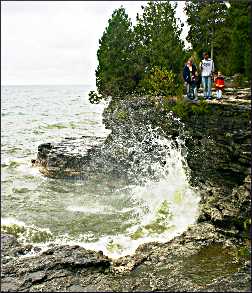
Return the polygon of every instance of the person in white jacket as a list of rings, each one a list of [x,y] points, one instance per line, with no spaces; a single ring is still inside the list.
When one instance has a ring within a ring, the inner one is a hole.
[[[205,99],[211,99],[212,80],[212,76],[214,71],[214,63],[213,61],[209,56],[207,52],[206,51],[203,55],[204,59],[202,60],[200,64],[202,80],[202,84],[203,88],[204,96]]]

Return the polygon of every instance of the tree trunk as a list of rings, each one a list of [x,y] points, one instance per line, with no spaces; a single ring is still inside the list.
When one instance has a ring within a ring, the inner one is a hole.
[[[211,58],[213,61],[213,53],[214,49],[213,51],[214,39],[214,29],[212,26],[212,33],[211,46]]]

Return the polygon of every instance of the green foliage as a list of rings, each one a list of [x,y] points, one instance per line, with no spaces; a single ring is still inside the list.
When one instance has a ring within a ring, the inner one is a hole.
[[[98,104],[102,99],[103,97],[102,95],[98,95],[95,91],[90,91],[88,95],[89,95],[89,99],[90,103],[94,104]]]
[[[175,17],[175,8],[167,1],[150,1],[144,8],[142,16],[137,15],[137,22],[134,29],[135,37],[135,63],[138,64],[137,68],[137,72],[139,79],[139,85],[136,90],[139,94],[168,95],[175,95],[182,90],[180,88],[182,84],[181,71],[182,71],[184,58],[183,43],[180,39],[181,27],[177,25]]]
[[[145,7],[141,6],[144,12],[140,15],[137,14],[136,25],[133,27],[129,18],[122,6],[114,11],[99,42],[99,48],[97,52],[98,64],[96,71],[96,78],[97,94],[93,90],[89,94],[90,103],[97,103],[104,98],[120,99],[125,96],[144,94],[158,96],[181,96],[183,83],[182,76],[183,65],[191,55],[197,68],[204,51],[214,51],[215,68],[225,75],[232,75],[239,73],[246,78],[250,78],[251,65],[250,52],[250,13],[251,3],[247,1],[240,1],[230,0],[231,8],[227,7],[224,1],[213,0],[209,1],[205,0],[192,0],[186,2],[185,10],[187,14],[187,21],[190,27],[187,38],[192,45],[192,50],[183,50],[184,45],[180,38],[182,30],[182,25],[177,23],[175,16],[176,4],[166,1],[149,1]],[[177,104],[174,109],[178,114],[183,116],[184,104]],[[192,112],[205,113],[206,108],[200,104],[200,108],[192,107]]]
[[[215,43],[216,34],[222,26],[225,21],[227,10],[226,5],[222,2],[216,0],[212,1],[207,1],[205,0],[201,1],[195,0],[186,2],[185,10],[187,15],[187,21],[190,26],[187,38],[186,39],[192,44],[193,50],[197,51],[201,57],[204,50],[210,52],[212,42]]]
[[[150,1],[144,8],[143,14],[141,16],[137,15],[137,23],[134,29],[136,44],[136,55],[139,60],[143,70],[147,74],[154,66],[158,66],[162,68],[166,68],[173,71],[176,75],[180,74],[183,63],[184,52],[183,51],[183,42],[180,40],[181,28],[177,25],[175,15],[175,9],[169,1]]]
[[[210,109],[208,104],[205,100],[201,100],[200,99],[199,104],[192,105],[191,108],[193,113],[196,114],[203,115],[201,114],[206,114],[210,113]]]
[[[244,74],[248,78],[250,78],[251,66],[251,59],[250,55],[251,51],[251,16],[250,12],[251,8],[251,1],[230,1],[231,5],[227,19],[226,24],[229,29],[230,40],[229,49],[228,55],[230,63],[230,67],[229,69],[231,74],[238,73]]]
[[[243,75],[238,73],[234,75],[233,78],[233,85],[235,88],[239,88],[243,86],[244,84],[244,80],[245,82]]]
[[[175,105],[174,105],[169,109],[172,111],[179,117],[183,119],[183,118],[187,118],[189,114],[190,108],[188,107],[188,103],[186,101],[182,100],[178,100]]]
[[[165,98],[163,102],[163,106],[164,110],[168,112],[170,111],[174,112],[177,116],[184,120],[188,119],[191,115],[202,115],[209,114],[211,110],[211,109],[208,104],[205,100],[200,100],[199,103],[195,104],[189,103],[185,100],[183,99],[179,99],[178,98],[176,102],[171,102],[171,101],[168,97],[166,98]]]
[[[145,78],[140,82],[139,86],[141,89],[140,91],[145,94],[148,94],[156,96],[169,96],[182,95],[182,91],[183,91],[181,83],[177,82],[175,74],[170,70],[164,69],[163,70],[157,66],[154,66],[150,71],[148,75],[146,74]]]
[[[99,41],[99,47],[97,54],[99,64],[96,73],[96,84],[98,93],[105,97],[110,96],[121,96],[128,93],[131,93],[134,86],[134,81],[132,78],[132,74],[131,69],[133,65],[132,54],[132,50],[133,34],[130,20],[123,7],[121,7],[113,12],[111,19],[109,19],[108,24],[102,37]]]
[[[196,67],[198,72],[200,72],[200,70],[201,70],[199,65],[201,61],[201,59],[196,51],[192,51],[190,55],[191,59],[192,57],[193,63],[194,63]]]
[[[137,22],[134,28],[123,7],[115,10],[108,22],[108,24],[99,42],[99,48],[97,52],[98,62],[98,66],[96,72],[96,78],[97,94],[93,90],[89,94],[89,99],[91,103],[97,103],[103,98],[112,97],[112,99],[119,98],[133,94],[174,95],[182,93],[182,78],[181,74],[184,58],[183,43],[180,39],[181,29],[177,24],[175,16],[175,8],[167,1],[150,1],[143,9],[143,14],[137,17]]]

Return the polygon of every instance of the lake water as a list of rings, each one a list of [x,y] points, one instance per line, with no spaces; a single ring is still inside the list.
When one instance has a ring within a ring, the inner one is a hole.
[[[198,213],[199,194],[189,186],[186,160],[183,156],[180,148],[175,149],[170,141],[155,137],[159,145],[167,150],[165,167],[158,165],[153,167],[159,175],[160,181],[146,180],[144,184],[132,186],[124,186],[111,180],[104,182],[87,182],[79,180],[74,181],[47,178],[40,174],[36,168],[32,167],[31,160],[36,158],[38,145],[47,142],[57,142],[66,137],[80,137],[84,135],[106,137],[110,131],[106,130],[102,122],[102,114],[105,104],[93,105],[89,103],[88,98],[89,86],[1,86],[1,93],[2,100],[1,117],[2,126],[1,131],[1,182],[2,193],[1,202],[2,231],[6,231],[17,235],[19,240],[28,243],[32,243],[44,248],[51,243],[70,244],[78,244],[90,249],[101,250],[106,254],[112,257],[117,257],[128,254],[132,254],[137,247],[144,242],[157,241],[164,242],[183,232],[188,226],[196,221]]]

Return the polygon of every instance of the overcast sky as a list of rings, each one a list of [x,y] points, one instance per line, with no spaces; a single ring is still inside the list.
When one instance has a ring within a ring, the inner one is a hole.
[[[146,1],[63,1],[1,1],[1,85],[55,84],[86,84],[95,86],[95,70],[97,66],[97,61],[96,54],[98,47],[98,42],[101,37],[110,17],[111,17],[113,10],[123,5],[126,10],[134,25],[137,12],[142,12],[141,5],[146,5]],[[177,11],[177,15],[184,23],[186,19],[183,11],[184,1],[180,1]],[[184,38],[187,32],[187,27],[185,27],[181,38]]]

